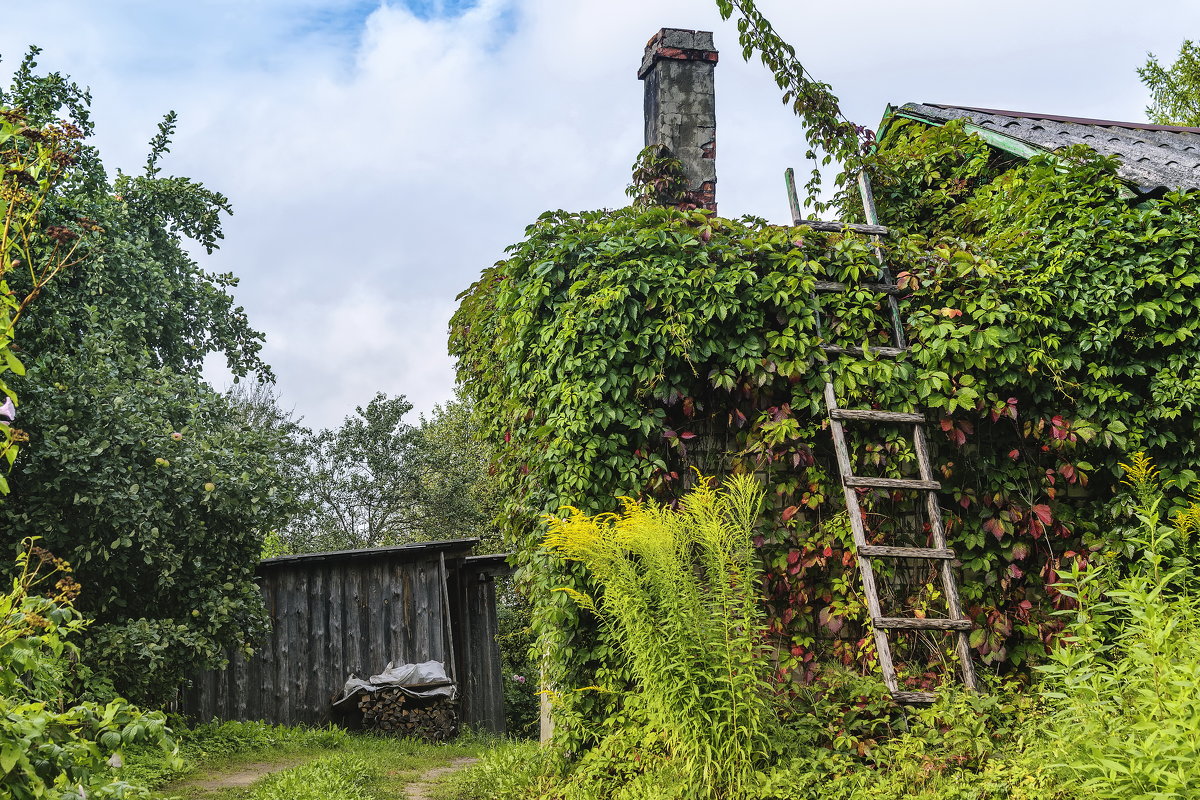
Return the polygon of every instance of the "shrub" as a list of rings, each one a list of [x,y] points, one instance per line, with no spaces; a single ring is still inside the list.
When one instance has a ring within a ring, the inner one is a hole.
[[[1200,505],[1195,504],[1164,522],[1162,488],[1150,461],[1138,453],[1127,468],[1126,480],[1141,500],[1137,515],[1139,525],[1128,531],[1128,540],[1140,555],[1122,575],[1117,566],[1071,574],[1063,588],[1081,603],[1062,645],[1053,651],[1049,663],[1041,667],[1054,704],[1053,729],[1055,765],[1096,798],[1139,800],[1193,797],[1200,768],[1200,617],[1200,579],[1194,559]]]
[[[86,624],[71,603],[78,587],[70,577],[70,567],[29,541],[17,561],[17,573],[10,592],[0,597],[0,789],[15,800],[92,798],[146,796],[145,790],[112,777],[108,767],[120,764],[125,747],[153,745],[169,753],[173,745],[162,714],[144,713],[119,698],[108,703],[74,702],[65,688],[74,666],[75,646],[67,637],[78,634]],[[37,593],[51,586],[50,597]]]

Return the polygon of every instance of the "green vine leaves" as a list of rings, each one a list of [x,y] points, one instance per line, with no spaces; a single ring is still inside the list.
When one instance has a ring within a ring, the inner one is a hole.
[[[963,561],[964,595],[979,626],[971,642],[986,662],[1007,667],[1036,656],[1061,628],[1053,612],[1071,603],[1054,588],[1061,573],[1135,555],[1122,541],[1117,462],[1128,448],[1149,449],[1180,497],[1199,488],[1195,342],[1200,332],[1200,302],[1193,297],[1200,218],[1194,196],[1180,192],[1131,207],[1111,161],[1083,149],[1015,164],[954,124],[935,128],[896,124],[868,164],[884,218],[898,231],[886,254],[905,292],[900,302],[913,352],[896,362],[856,354],[825,363],[823,340],[856,347],[886,340],[877,298],[859,289],[821,296],[819,332],[813,286],[816,280],[859,281],[875,272],[869,242],[851,234],[825,234],[666,208],[546,214],[464,296],[452,323],[451,346],[465,390],[475,400],[481,428],[497,445],[495,476],[509,500],[504,520],[536,592],[567,584],[587,591],[577,576],[554,574],[536,551],[536,518],[568,503],[591,513],[613,509],[620,494],[672,500],[687,490],[688,468],[758,473],[772,499],[758,543],[764,563],[772,632],[781,646],[780,677],[808,672],[816,653],[868,667],[871,656],[835,479],[831,479],[820,394],[827,373],[847,406],[927,410],[933,428],[949,534]],[[577,613],[548,604],[539,624],[562,654],[560,686],[588,686],[602,642],[586,639]],[[873,436],[853,443],[855,458],[886,476],[904,476],[912,455],[897,435]],[[887,541],[890,495],[865,497],[873,537]],[[895,599],[913,613],[937,598],[919,589]]]
[[[761,61],[772,73],[783,95],[782,102],[790,106],[804,127],[810,148],[805,156],[815,162],[805,187],[807,195],[804,202],[818,213],[829,208],[831,204],[821,198],[822,177],[820,168],[836,161],[843,168],[838,177],[839,184],[856,174],[873,143],[873,133],[867,129],[848,120],[841,111],[838,99],[829,85],[815,79],[798,59],[794,47],[781,39],[770,22],[758,9],[752,0],[716,0],[719,13],[726,21],[735,15],[743,58],[749,61],[756,52]]]
[[[0,108],[0,200],[3,204],[3,226],[0,230],[0,394],[10,404],[16,401],[16,395],[3,379],[5,372],[23,376],[26,370],[17,355],[15,344],[15,327],[23,312],[49,282],[72,262],[75,250],[75,239],[95,226],[90,220],[80,219],[69,225],[44,226],[41,218],[44,204],[63,173],[75,161],[81,130],[69,124],[32,126],[21,111]],[[19,444],[26,436],[11,422],[0,421],[0,458],[10,469],[17,456]],[[19,270],[29,277],[22,294],[10,289],[9,274]],[[7,478],[0,473],[0,495],[9,493]]]

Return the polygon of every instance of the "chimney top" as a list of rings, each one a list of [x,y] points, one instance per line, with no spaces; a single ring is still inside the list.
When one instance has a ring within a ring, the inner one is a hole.
[[[714,71],[718,58],[711,32],[664,27],[647,42],[638,76],[645,86],[645,146],[662,145],[683,164],[686,181],[684,202],[716,212],[715,131],[715,96]]]
[[[646,75],[658,60],[665,58],[684,60],[701,60],[716,63],[718,59],[718,52],[715,48],[712,32],[670,28],[663,28],[648,41],[638,75],[639,79],[644,80]]]

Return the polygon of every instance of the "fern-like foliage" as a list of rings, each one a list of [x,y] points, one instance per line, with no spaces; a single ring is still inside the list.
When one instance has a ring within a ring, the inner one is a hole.
[[[563,516],[550,518],[545,547],[562,558],[582,563],[603,593],[595,598],[569,592],[580,606],[599,615],[621,648],[636,681],[637,702],[651,728],[665,737],[673,769],[683,774],[689,797],[745,797],[756,770],[766,762],[772,713],[769,697],[770,661],[762,657],[763,617],[758,602],[751,535],[764,493],[753,476],[737,475],[716,490],[704,479],[674,507],[625,499],[622,513],[590,516],[570,507]]]

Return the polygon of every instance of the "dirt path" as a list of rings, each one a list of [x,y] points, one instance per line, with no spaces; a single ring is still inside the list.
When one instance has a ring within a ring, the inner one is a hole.
[[[417,780],[406,787],[405,791],[404,800],[430,800],[429,792],[437,782],[447,775],[464,768],[478,761],[475,757],[464,757],[452,760],[447,765],[431,769],[421,774]]]
[[[311,756],[301,756],[285,759],[241,764],[224,772],[208,773],[201,776],[186,779],[170,787],[173,790],[191,790],[195,793],[208,793],[226,789],[244,788],[266,775],[288,769],[311,760]]]

